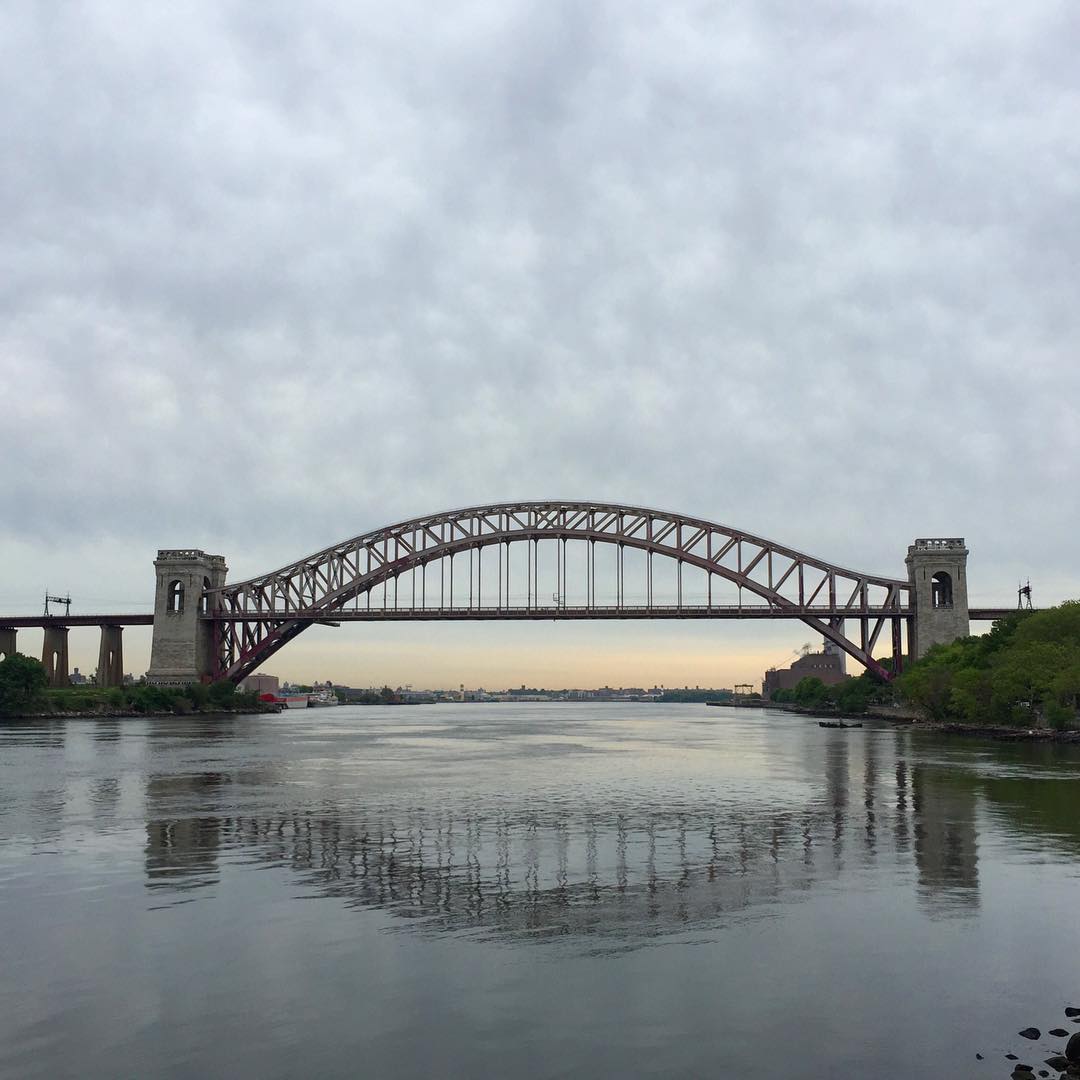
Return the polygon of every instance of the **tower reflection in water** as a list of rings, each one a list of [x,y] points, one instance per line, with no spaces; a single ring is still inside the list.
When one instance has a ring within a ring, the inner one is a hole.
[[[511,934],[536,940],[575,935],[605,938],[620,946],[769,912],[876,864],[913,862],[920,900],[932,914],[961,911],[978,903],[976,784],[941,769],[909,765],[897,740],[855,739],[839,736],[824,747],[824,781],[806,804],[788,806],[727,797],[719,804],[685,802],[673,807],[615,803],[574,809],[562,801],[530,806],[464,802],[447,808],[326,801],[277,814],[236,813],[237,786],[229,775],[216,773],[153,777],[147,786],[146,884],[181,901],[218,880],[225,860],[287,867],[318,894],[338,898],[347,906],[381,909],[428,932],[450,930],[488,936]]]
[[[185,891],[216,883],[219,878],[218,855],[222,840],[222,819],[212,816],[176,816],[151,819],[147,823],[146,866],[147,882],[149,886]],[[191,799],[202,805],[211,804],[226,785],[228,777],[219,773],[201,773],[189,775],[152,777],[148,782],[146,794],[148,807],[167,805],[178,799]]]

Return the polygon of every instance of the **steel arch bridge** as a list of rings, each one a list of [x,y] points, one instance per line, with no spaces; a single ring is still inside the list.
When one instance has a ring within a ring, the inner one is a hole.
[[[797,619],[837,645],[880,679],[889,680],[902,664],[902,627],[906,619],[909,641],[915,606],[911,582],[850,570],[718,523],[648,508],[614,504],[545,501],[503,503],[460,509],[408,520],[358,536],[267,574],[203,592],[200,620],[212,626],[213,677],[240,681],[310,625],[349,621],[694,618]],[[674,570],[675,583],[662,603],[654,586],[654,562],[658,556]],[[884,626],[891,627],[892,671],[872,656]],[[705,584],[691,603],[684,593],[684,570]],[[714,602],[714,584],[735,592],[735,602]],[[541,579],[555,584],[550,600],[541,599]],[[853,638],[844,629],[850,620],[859,629]],[[628,556],[637,563],[628,584]]]

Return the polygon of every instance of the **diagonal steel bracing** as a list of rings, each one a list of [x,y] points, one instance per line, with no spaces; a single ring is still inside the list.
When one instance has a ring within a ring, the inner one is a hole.
[[[892,674],[871,655],[882,627],[891,622],[895,669],[900,659],[900,621],[913,615],[909,582],[842,568],[776,543],[715,523],[649,508],[577,502],[515,502],[462,509],[406,521],[355,537],[270,573],[207,593],[206,617],[214,622],[219,667],[214,676],[240,680],[312,623],[342,618],[470,618],[753,617],[800,619],[884,680]],[[653,604],[653,561],[657,556],[676,563],[677,604]],[[569,543],[584,547],[585,604],[567,605]],[[628,600],[626,552],[646,553],[645,605]],[[596,545],[606,545],[617,554],[611,579],[615,597],[597,597]],[[707,582],[707,604],[683,606],[683,567],[704,571]],[[541,543],[555,540],[555,598],[539,596]],[[726,582],[737,588],[738,604],[713,604],[713,582]],[[525,581],[511,580],[511,546],[525,545]],[[499,548],[493,565],[489,561],[487,589],[496,602],[483,603],[484,548]],[[460,584],[468,574],[467,605],[455,600],[454,572]],[[858,640],[848,637],[841,628],[847,618],[860,625]]]

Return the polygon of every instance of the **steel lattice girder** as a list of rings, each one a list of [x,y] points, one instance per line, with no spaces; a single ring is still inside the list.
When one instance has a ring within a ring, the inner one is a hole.
[[[727,581],[765,600],[774,618],[799,618],[883,679],[890,674],[870,655],[884,622],[909,617],[913,612],[909,581],[849,570],[759,537],[712,522],[642,507],[574,502],[521,502],[468,508],[406,521],[356,537],[265,575],[208,592],[208,609],[217,626],[220,676],[240,679],[314,621],[332,619],[336,611],[379,585],[457,553],[502,544],[558,539],[615,545],[659,555]],[[860,643],[847,638],[834,624],[845,617],[860,620]],[[394,606],[407,619],[410,605]],[[426,616],[414,608],[416,619]]]

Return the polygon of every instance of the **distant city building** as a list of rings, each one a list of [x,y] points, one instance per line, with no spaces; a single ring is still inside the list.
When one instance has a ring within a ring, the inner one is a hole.
[[[845,681],[849,677],[845,674],[843,657],[836,652],[825,651],[820,653],[809,653],[800,657],[785,669],[771,669],[764,674],[762,696],[768,699],[775,690],[794,689],[801,679],[814,676],[827,686]]]
[[[73,671],[69,676],[69,681],[71,685],[85,685],[89,683],[88,677],[81,673],[79,668],[75,667]]]

